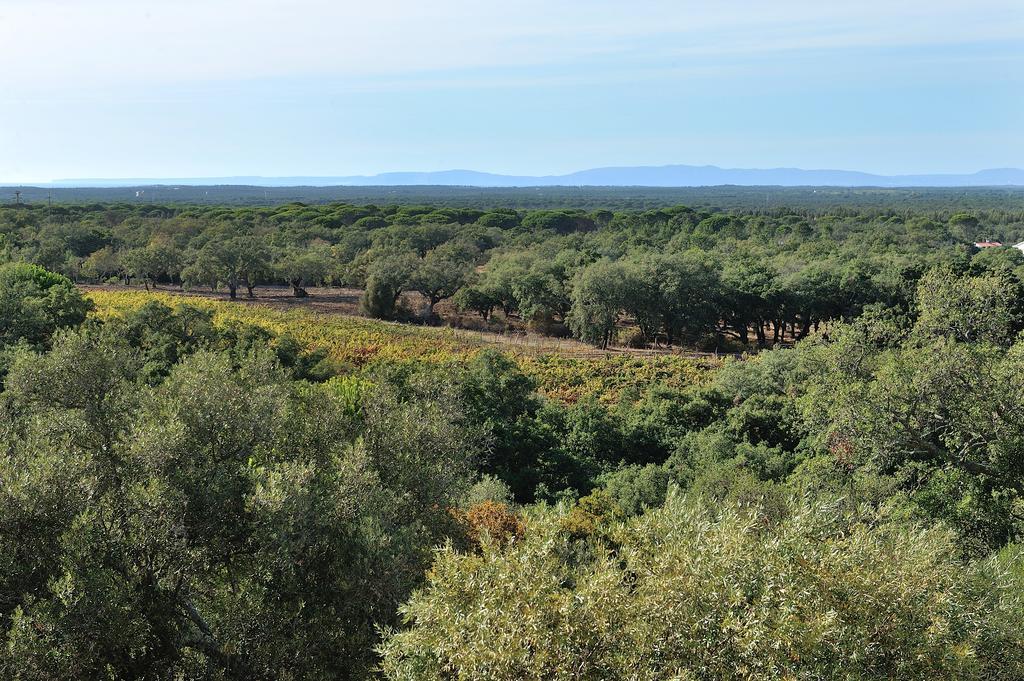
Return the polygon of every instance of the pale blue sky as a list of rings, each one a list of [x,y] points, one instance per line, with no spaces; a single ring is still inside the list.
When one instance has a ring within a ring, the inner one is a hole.
[[[460,168],[515,174],[553,174],[598,166],[684,163],[744,167],[841,168],[883,173],[968,172],[987,167],[1024,166],[1024,3],[1019,0],[818,2],[533,0],[515,2],[379,0],[371,3],[322,0],[0,0],[0,181],[45,181],[59,178],[332,175]]]

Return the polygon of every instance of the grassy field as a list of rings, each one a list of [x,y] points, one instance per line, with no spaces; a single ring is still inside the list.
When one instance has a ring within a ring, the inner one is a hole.
[[[215,324],[233,320],[258,325],[278,334],[290,333],[309,349],[322,349],[344,370],[361,374],[382,363],[465,361],[485,348],[496,347],[514,358],[524,371],[535,379],[542,393],[568,403],[588,397],[614,401],[625,390],[640,389],[657,382],[678,386],[705,381],[717,364],[715,360],[666,355],[648,357],[580,350],[577,343],[502,343],[486,335],[445,328],[406,325],[341,314],[324,314],[301,308],[286,310],[157,292],[92,290],[86,294],[95,304],[94,317],[108,318],[136,309],[153,300],[173,307],[185,304],[212,312]]]

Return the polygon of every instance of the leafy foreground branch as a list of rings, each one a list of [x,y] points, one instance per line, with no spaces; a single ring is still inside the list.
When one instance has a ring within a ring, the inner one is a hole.
[[[952,533],[917,527],[835,503],[794,500],[783,505],[735,504],[714,508],[698,498],[674,494],[660,508],[625,523],[598,516],[589,533],[574,532],[579,508],[540,511],[531,519],[524,540],[509,547],[485,543],[482,555],[467,555],[447,548],[438,555],[426,586],[402,610],[410,628],[396,634],[381,648],[387,676],[397,679],[553,679],[842,678],[846,679],[1019,678],[1024,672],[1024,642],[1018,625],[1024,615],[1020,573],[1010,574],[1008,556],[965,566],[958,558]]]

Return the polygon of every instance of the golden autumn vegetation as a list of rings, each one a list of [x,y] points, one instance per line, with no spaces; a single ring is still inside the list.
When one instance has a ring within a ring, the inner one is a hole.
[[[444,363],[469,359],[490,345],[476,336],[458,333],[450,329],[409,325],[345,315],[321,314],[300,309],[283,311],[259,306],[241,305],[198,297],[187,297],[161,292],[91,290],[85,296],[95,304],[94,317],[106,319],[139,309],[149,302],[159,302],[172,307],[187,305],[212,313],[215,324],[237,322],[259,326],[278,335],[287,334],[297,339],[304,348],[324,351],[337,366],[351,370],[362,370],[384,363]],[[590,358],[562,357],[556,351],[549,354],[513,353],[516,362],[526,374],[535,379],[541,392],[559,400],[570,402],[589,397],[614,401],[623,390],[637,390],[658,382],[680,387],[704,381],[715,362],[709,359],[697,360],[679,356],[636,357],[624,355]]]
[[[525,524],[522,517],[505,503],[492,500],[486,500],[471,506],[464,511],[458,508],[452,509],[453,517],[465,527],[466,537],[471,545],[479,549],[484,541],[491,541],[499,545],[504,545],[516,540],[521,540],[525,533]]]

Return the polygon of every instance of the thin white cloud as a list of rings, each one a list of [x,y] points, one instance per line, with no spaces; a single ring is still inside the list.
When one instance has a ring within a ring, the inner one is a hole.
[[[411,168],[471,167],[516,173],[560,172],[596,165],[703,161],[734,166],[792,165],[846,167],[885,172],[1018,165],[1024,142],[1014,126],[1024,103],[1019,85],[1024,68],[1024,2],[1017,0],[863,0],[855,2],[785,0],[372,0],[0,0],[0,180],[96,176],[352,174]],[[548,88],[518,97],[511,88]]]
[[[971,2],[904,0],[839,3],[783,1],[671,2],[659,0],[624,3],[601,0],[490,2],[463,0],[378,0],[374,2],[307,0],[0,0],[0,62],[6,65],[3,88],[55,88],[205,82],[239,79],[304,77],[365,78],[487,69],[509,69],[635,59],[741,58],[787,51],[922,46],[1019,39],[1024,32],[1024,5],[1017,0],[976,0]]]

